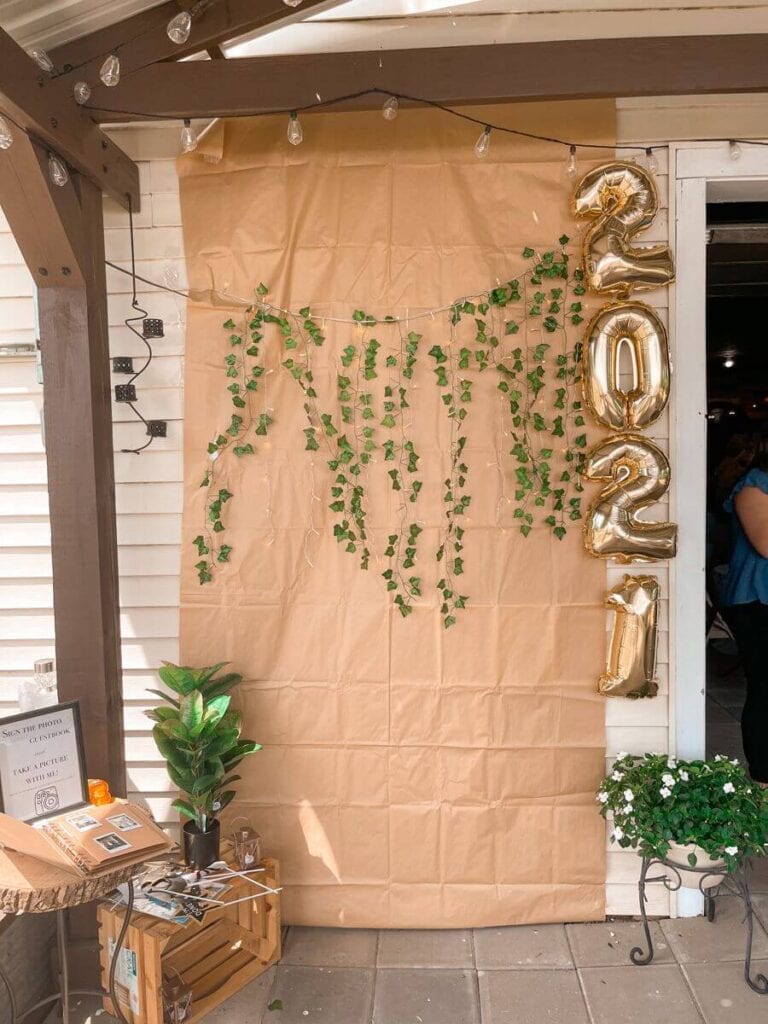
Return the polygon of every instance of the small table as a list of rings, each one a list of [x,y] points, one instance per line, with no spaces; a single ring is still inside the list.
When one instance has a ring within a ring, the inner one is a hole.
[[[663,858],[644,857],[638,885],[640,909],[647,947],[647,953],[640,947],[634,947],[630,952],[630,959],[636,965],[644,966],[653,962],[654,950],[646,909],[646,884],[661,882],[671,892],[677,892],[682,886],[681,869],[698,875],[698,888],[704,897],[706,919],[711,922],[716,919],[716,898],[721,889],[741,899],[744,905],[746,929],[746,944],[744,966],[744,975],[747,985],[758,994],[768,995],[768,978],[760,972],[753,978],[751,974],[751,964],[753,937],[753,908],[748,876],[751,865],[750,859],[740,860],[733,872],[713,871],[711,867],[703,868],[684,866]],[[664,873],[649,877],[649,870],[655,866],[662,868]]]
[[[66,912],[69,908],[86,904],[106,895],[120,884],[130,881],[142,860],[120,865],[114,871],[85,878],[79,878],[48,863],[0,848],[0,914],[11,915],[56,912],[57,941],[61,987],[59,991],[39,1001],[19,1015],[12,986],[5,972],[0,967],[0,978],[8,991],[11,1008],[11,1024],[19,1024],[35,1011],[49,1004],[60,1003],[62,1008],[62,1024],[70,1024],[69,997],[73,995],[105,995],[100,991],[69,989],[67,927]]]

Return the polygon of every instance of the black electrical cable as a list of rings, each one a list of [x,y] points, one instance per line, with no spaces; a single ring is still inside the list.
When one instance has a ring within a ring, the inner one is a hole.
[[[147,349],[147,357],[142,367],[131,376],[126,386],[131,385],[148,369],[153,357],[153,349],[149,342],[144,336],[143,332],[137,329],[136,324],[144,321],[149,314],[140,306],[137,296],[137,282],[135,252],[135,244],[132,201],[128,193],[129,228],[130,238],[132,293],[132,308],[137,315],[126,318],[125,325],[140,339]],[[141,446],[131,449],[125,448],[121,449],[121,453],[139,454],[150,446],[154,440],[154,436],[150,433],[149,440]],[[138,419],[143,422],[149,433],[149,423],[130,400],[128,404]]]

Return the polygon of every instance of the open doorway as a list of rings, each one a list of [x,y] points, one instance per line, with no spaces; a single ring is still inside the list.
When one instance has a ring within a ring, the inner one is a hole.
[[[768,310],[768,202],[723,202],[707,204],[707,213],[707,477],[706,586],[707,591],[706,756],[720,753],[743,759],[740,719],[746,690],[743,660],[734,640],[728,608],[727,571],[733,552],[733,522],[725,503],[763,451],[768,435],[768,345],[766,341]]]

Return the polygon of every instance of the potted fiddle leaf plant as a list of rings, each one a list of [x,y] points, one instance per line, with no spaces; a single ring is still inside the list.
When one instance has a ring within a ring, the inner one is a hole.
[[[154,721],[153,736],[158,749],[166,761],[170,778],[184,795],[172,804],[187,820],[183,827],[184,853],[187,864],[201,869],[219,859],[220,841],[219,815],[235,796],[232,786],[241,776],[232,773],[244,757],[261,749],[258,743],[241,737],[242,720],[240,712],[230,707],[230,690],[241,681],[242,676],[236,673],[218,674],[227,662],[201,668],[181,666],[165,662],[158,672],[162,681],[176,696],[171,696],[159,690],[150,691],[163,700],[164,704],[145,712]]]

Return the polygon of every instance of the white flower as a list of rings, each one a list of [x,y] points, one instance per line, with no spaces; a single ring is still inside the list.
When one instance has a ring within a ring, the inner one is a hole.
[[[623,773],[618,771],[619,770],[614,770],[610,778],[614,781],[621,781],[624,777]]]
[[[733,758],[730,763],[733,765],[737,765],[740,763],[739,762],[738,758]]]
[[[689,776],[688,772],[680,768],[679,775],[680,780],[685,782],[689,781]]]
[[[627,803],[622,809],[621,814],[628,815],[632,814],[634,809],[632,804]]]
[[[673,787],[676,783],[675,779],[670,773],[666,773],[662,776],[662,780],[666,787]]]
[[[734,846],[730,846],[725,848],[724,852],[729,855],[736,856],[738,852],[738,847]]]
[[[622,760],[627,757],[629,756],[627,752],[623,751],[620,751],[616,756],[618,760]]]
[[[677,767],[677,763],[675,759],[676,758],[670,757],[667,761],[667,767],[670,769],[674,769]]]
[[[600,803],[604,804],[608,801],[609,797],[608,793],[604,791],[599,791],[596,798]]]
[[[612,836],[613,836],[613,839],[618,840],[622,839],[624,837],[624,833],[622,829],[618,826],[614,828]]]
[[[671,795],[671,790],[666,787],[662,787],[659,791],[661,796],[666,799]]]
[[[729,794],[735,792],[735,788],[732,782],[728,782],[723,785],[723,789],[724,793]]]
[[[632,790],[628,788],[624,792],[624,797],[626,802],[631,803],[634,799],[634,794]]]
[[[724,759],[722,755],[718,754],[719,755],[715,755],[714,760],[715,762],[719,762],[723,760]]]

